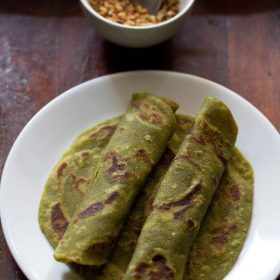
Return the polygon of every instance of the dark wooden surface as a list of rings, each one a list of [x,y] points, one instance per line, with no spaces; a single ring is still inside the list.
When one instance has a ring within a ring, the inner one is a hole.
[[[27,122],[42,106],[67,89],[84,81],[105,74],[138,69],[161,69],[178,71],[198,75],[215,81],[233,89],[252,103],[267,116],[277,129],[280,130],[280,2],[276,0],[197,0],[192,16],[187,19],[183,27],[174,38],[160,45],[146,49],[129,49],[116,46],[103,40],[87,23],[80,10],[78,0],[47,0],[43,1],[27,0],[0,1],[0,174],[9,151],[18,134]],[[0,280],[9,280],[26,279],[12,258],[0,228]]]

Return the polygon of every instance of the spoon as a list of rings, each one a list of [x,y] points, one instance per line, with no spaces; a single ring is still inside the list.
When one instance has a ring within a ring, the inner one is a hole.
[[[147,9],[150,14],[156,14],[157,12],[160,8],[162,4],[163,0],[135,0],[135,2],[136,2],[142,6]]]

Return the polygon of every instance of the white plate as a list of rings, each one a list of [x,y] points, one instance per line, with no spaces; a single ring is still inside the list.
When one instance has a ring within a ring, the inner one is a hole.
[[[280,176],[280,138],[278,132],[262,114],[248,102],[230,90],[217,84],[204,79],[189,75],[169,72],[155,71],[140,71],[138,72],[122,73],[98,78],[79,85],[69,90],[52,101],[36,114],[19,135],[10,152],[3,172],[1,192],[1,217],[5,236],[12,254],[23,271],[30,280],[71,279],[79,279],[68,267],[55,261],[52,256],[53,250],[41,232],[38,224],[37,215],[40,198],[47,178],[53,166],[68,147],[78,133],[98,122],[122,113],[126,110],[132,92],[149,92],[174,99],[181,104],[180,112],[195,115],[205,97],[211,95],[221,99],[231,108],[239,127],[239,133],[237,145],[253,165],[255,176],[255,188],[253,218],[248,237],[238,261],[226,278],[228,280],[258,279],[273,280],[280,271]]]

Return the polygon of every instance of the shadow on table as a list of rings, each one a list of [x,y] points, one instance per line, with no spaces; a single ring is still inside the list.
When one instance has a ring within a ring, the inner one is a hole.
[[[161,44],[152,47],[139,49],[127,48],[116,45],[106,40],[102,40],[100,43],[100,61],[102,61],[103,65],[102,69],[106,69],[106,73],[111,73],[135,70],[168,70],[173,69],[173,71],[182,71],[182,64],[184,65],[185,71],[196,74],[194,73],[192,68],[196,68],[197,63],[196,61],[198,57],[202,59],[211,56],[212,49],[203,46],[199,46],[192,44],[192,41],[188,42],[182,41],[179,33],[178,35]],[[180,56],[184,58],[184,61],[180,60]]]
[[[101,50],[102,60],[105,65],[105,67],[108,71],[110,73],[122,71],[138,70],[149,69],[159,69],[164,70],[172,68],[172,57],[173,55],[172,40],[163,43],[152,47],[140,49],[127,48],[116,45],[105,40],[104,39],[102,43]]]

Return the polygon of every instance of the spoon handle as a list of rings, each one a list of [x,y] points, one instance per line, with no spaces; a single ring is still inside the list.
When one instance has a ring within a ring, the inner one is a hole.
[[[133,0],[136,2],[147,9],[150,14],[156,14],[157,12],[160,8],[162,4],[163,0]]]

